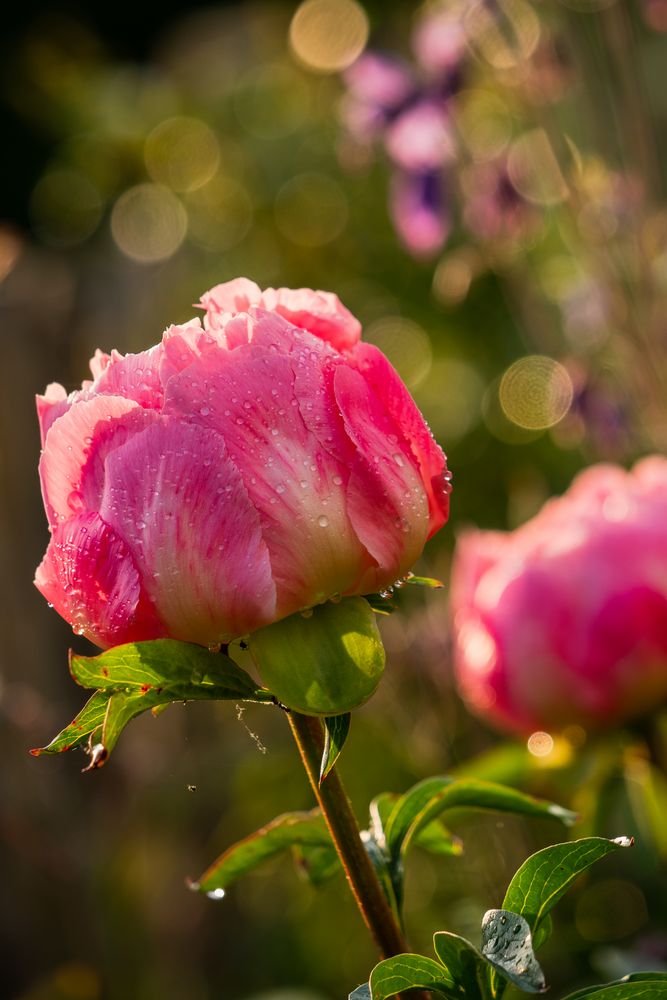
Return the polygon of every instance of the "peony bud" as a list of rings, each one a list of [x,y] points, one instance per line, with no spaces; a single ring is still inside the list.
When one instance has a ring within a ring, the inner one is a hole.
[[[563,497],[549,501],[537,516],[513,533],[471,532],[460,540],[454,562],[452,592],[456,673],[461,693],[473,711],[501,727],[524,733],[576,724],[591,728],[612,725],[651,709],[667,697],[667,460],[657,456],[641,460],[630,473],[611,465],[597,465],[580,474]]]
[[[68,397],[62,387],[52,384],[37,403],[44,447],[39,471],[52,539],[35,579],[38,589],[76,631],[102,647],[164,636],[214,647],[337,596],[360,595],[381,590],[406,573],[421,553],[426,540],[445,523],[449,507],[445,459],[395,370],[375,347],[360,342],[360,325],[332,293],[260,288],[241,278],[213,289],[202,298],[205,318],[167,329],[160,344],[139,354],[97,353],[90,365],[94,378]]]

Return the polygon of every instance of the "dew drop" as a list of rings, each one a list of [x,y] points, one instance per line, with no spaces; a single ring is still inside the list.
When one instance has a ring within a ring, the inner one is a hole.
[[[225,896],[225,890],[221,888],[216,888],[206,893],[206,896],[210,899],[217,901],[222,900]]]
[[[328,518],[324,515],[320,515],[318,518],[318,525],[323,528],[325,528],[328,526],[329,522]]]
[[[404,461],[403,456],[397,452],[393,454],[394,462],[400,467],[404,467]]]
[[[285,488],[284,484],[280,483],[279,485],[278,483],[275,489],[278,494],[282,494],[285,492]]]
[[[343,482],[343,478],[339,475],[335,475],[333,478],[333,482],[336,486],[340,486]]]
[[[301,480],[300,483],[300,487],[303,489],[307,489],[308,487],[308,482],[305,480]]]
[[[209,415],[210,411],[210,409],[209,408],[204,406],[205,407],[201,407],[200,412],[201,415],[205,417]]]
[[[219,653],[221,649],[221,642],[210,642],[207,647],[209,652],[214,653]]]

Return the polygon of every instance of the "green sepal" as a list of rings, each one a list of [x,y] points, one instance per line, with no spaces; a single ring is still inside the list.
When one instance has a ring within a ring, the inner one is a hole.
[[[324,718],[325,738],[319,776],[319,784],[321,785],[336,763],[345,743],[349,733],[351,718],[349,713]]]
[[[250,634],[248,641],[249,649],[261,677],[282,704],[288,708],[306,715],[332,716],[347,713],[369,699],[379,684],[385,665],[385,654],[373,611],[365,598],[354,597],[315,606],[305,614],[297,613]]]

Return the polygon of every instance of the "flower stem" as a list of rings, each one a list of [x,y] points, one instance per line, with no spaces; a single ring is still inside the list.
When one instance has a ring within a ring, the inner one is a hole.
[[[360,830],[348,797],[335,768],[331,770],[323,784],[319,785],[319,772],[324,740],[322,724],[319,719],[290,711],[288,715],[293,734],[314,793],[326,821],[349,884],[361,914],[384,959],[409,950],[402,932],[382,889],[361,839]]]

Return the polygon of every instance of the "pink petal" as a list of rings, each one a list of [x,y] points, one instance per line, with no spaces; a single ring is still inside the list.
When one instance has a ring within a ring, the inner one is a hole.
[[[92,390],[99,394],[119,396],[135,401],[145,408],[160,409],[163,401],[163,390],[160,375],[160,363],[163,350],[162,345],[156,345],[148,350],[137,354],[120,355],[117,351],[113,350],[110,359],[93,385]]]
[[[258,317],[251,345],[228,352],[211,352],[168,384],[165,412],[179,413],[221,434],[259,516],[277,587],[279,616],[288,614],[355,587],[368,561],[346,513],[345,490],[346,468],[324,449],[303,421],[295,388],[295,370],[303,370],[303,378],[310,378],[314,390],[322,347],[309,335],[292,330],[290,337],[304,349],[288,356],[271,349],[271,342],[291,329],[276,316]]]
[[[48,431],[55,420],[68,410],[70,405],[68,401],[67,393],[63,386],[58,383],[49,383],[44,394],[36,396],[36,404],[42,447],[44,445]]]
[[[235,314],[241,312],[247,312],[251,305],[260,305],[262,298],[261,290],[255,283],[246,278],[240,278],[217,285],[202,295],[200,302],[206,311],[205,326],[214,330],[224,323],[229,314]]]
[[[415,459],[401,435],[400,430],[360,373],[340,364],[336,367],[334,378],[335,395],[343,417],[346,432],[360,454],[354,460],[348,487],[348,512],[357,534],[380,568],[379,580],[387,586],[410,568],[421,554],[428,530],[428,511],[426,494],[418,473]]]
[[[136,565],[125,543],[96,513],[82,514],[56,526],[44,559],[36,571],[35,586],[64,619],[71,623],[76,633],[85,635],[90,641],[104,648],[125,642],[155,638],[167,634],[142,590]]]
[[[213,431],[178,419],[162,419],[111,452],[106,459],[106,484],[99,514],[124,538],[142,572],[145,587],[172,637],[205,645],[226,641],[274,620],[276,600],[268,553],[261,535],[259,520],[238,473],[228,457],[224,440]]]
[[[95,352],[94,356],[90,359],[89,366],[94,379],[98,378],[110,363],[112,359],[110,355],[102,351],[98,348]]]
[[[39,466],[42,489],[47,516],[51,527],[87,509],[97,509],[103,481],[103,462],[108,451],[157,417],[154,411],[144,410],[137,402],[114,396],[95,396],[91,399],[79,401],[68,410],[51,428]]]
[[[428,533],[428,539],[443,526],[448,517],[450,488],[445,455],[434,439],[418,408],[394,368],[383,354],[373,345],[361,343],[355,352],[354,360],[367,383],[400,430],[401,438],[407,441],[411,452],[418,464],[429,504],[430,527]]]
[[[336,295],[332,293],[307,289],[270,288],[263,291],[262,304],[267,310],[273,310],[295,325],[310,332],[320,339],[330,344],[338,351],[351,350],[361,338],[361,324],[340,301]]]

